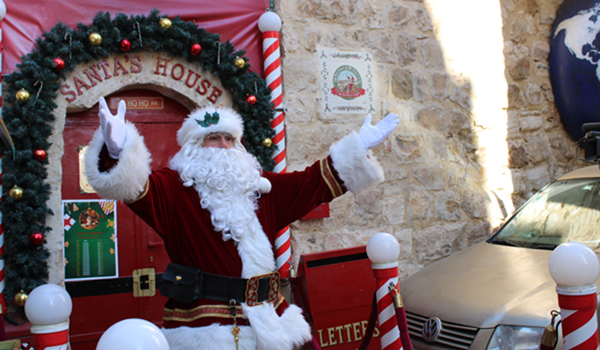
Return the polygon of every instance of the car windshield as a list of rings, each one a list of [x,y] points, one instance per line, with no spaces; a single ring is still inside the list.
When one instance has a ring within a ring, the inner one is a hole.
[[[583,243],[598,251],[600,242],[599,226],[600,222],[600,179],[580,179],[565,181],[557,181],[549,185],[532,197],[488,242],[496,244],[542,249],[552,249],[565,242],[575,241]]]

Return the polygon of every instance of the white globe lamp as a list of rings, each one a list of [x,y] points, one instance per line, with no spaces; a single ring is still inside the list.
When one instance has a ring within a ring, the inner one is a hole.
[[[600,270],[600,263],[597,255],[590,247],[582,243],[576,242],[570,242],[562,244],[555,248],[550,257],[549,262],[549,270],[552,277],[559,286],[564,287],[575,287],[580,286],[593,285],[599,276]]]
[[[258,22],[259,29],[261,32],[274,31],[278,32],[281,30],[282,24],[281,18],[274,12],[270,11],[267,11],[261,15]]]
[[[133,318],[120,321],[114,324],[105,331],[101,337],[97,345],[96,350],[170,350],[169,345],[162,331],[155,325],[147,320]]]
[[[366,248],[368,257],[371,261],[373,266],[386,265],[397,265],[397,262],[399,254],[399,244],[397,239],[393,235],[386,233],[377,233],[370,238]]]
[[[55,325],[67,322],[67,328],[69,317],[72,311],[72,301],[70,296],[64,288],[54,284],[46,284],[37,287],[30,293],[25,304],[24,309],[26,315],[32,326],[42,326]]]
[[[5,3],[1,0],[0,1],[0,21],[4,19],[7,11]]]

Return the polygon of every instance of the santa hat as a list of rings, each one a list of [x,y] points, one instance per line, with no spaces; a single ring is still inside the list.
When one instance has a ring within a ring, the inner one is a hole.
[[[197,109],[190,113],[182,125],[177,134],[177,140],[180,146],[183,146],[190,142],[202,141],[209,134],[221,132],[228,133],[235,138],[235,147],[242,150],[241,140],[243,133],[243,121],[241,117],[237,112],[230,108],[206,106]]]

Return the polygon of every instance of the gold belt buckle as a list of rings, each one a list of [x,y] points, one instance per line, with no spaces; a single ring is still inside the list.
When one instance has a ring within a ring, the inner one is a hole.
[[[271,303],[277,300],[280,283],[279,281],[280,277],[278,271],[270,273],[261,275],[254,276],[248,279],[246,287],[245,297],[247,306],[255,306],[263,303],[258,301],[258,293],[259,281],[264,278],[269,277],[269,287],[270,287],[267,300],[264,301]]]

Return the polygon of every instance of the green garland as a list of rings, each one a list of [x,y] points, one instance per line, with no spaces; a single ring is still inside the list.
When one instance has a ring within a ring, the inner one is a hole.
[[[48,139],[53,130],[55,102],[61,79],[65,79],[67,73],[80,64],[121,53],[120,41],[127,38],[131,44],[130,52],[149,50],[168,53],[175,57],[180,57],[190,62],[196,62],[219,78],[223,86],[232,95],[234,107],[244,119],[244,140],[247,150],[256,156],[265,170],[272,170],[274,163],[272,156],[276,146],[264,147],[262,141],[275,135],[269,123],[274,115],[273,105],[270,101],[270,90],[257,74],[249,71],[249,63],[242,68],[236,67],[233,62],[236,57],[243,57],[245,51],[236,51],[231,42],[220,43],[220,36],[208,32],[192,23],[181,20],[179,16],[171,20],[172,25],[166,29],[161,28],[159,11],[155,9],[147,16],[118,14],[111,20],[109,13],[98,13],[90,26],[78,24],[76,31],[60,22],[38,39],[36,48],[24,57],[15,72],[4,78],[4,82],[7,86],[2,111],[3,118],[15,144],[15,159],[7,154],[3,159],[3,185],[2,212],[5,235],[6,262],[4,295],[11,302],[16,293],[23,289],[27,294],[37,286],[47,283],[49,251],[43,246],[30,243],[30,234],[40,231],[44,236],[52,229],[46,225],[47,215],[53,215],[52,210],[46,206],[50,193],[50,186],[46,182],[48,160],[38,161],[33,157],[35,150],[42,149],[46,151],[51,147]],[[9,197],[9,190],[15,185],[23,188],[23,196],[19,201]],[[94,31],[102,36],[101,46],[93,46],[87,37]],[[30,92],[30,98],[24,102],[17,101],[16,94],[21,88]],[[54,58],[61,58],[65,63],[64,70],[56,72]],[[201,53],[195,56],[190,53],[191,46],[196,43],[202,46]],[[252,105],[245,102],[248,95],[256,96],[256,103]]]

